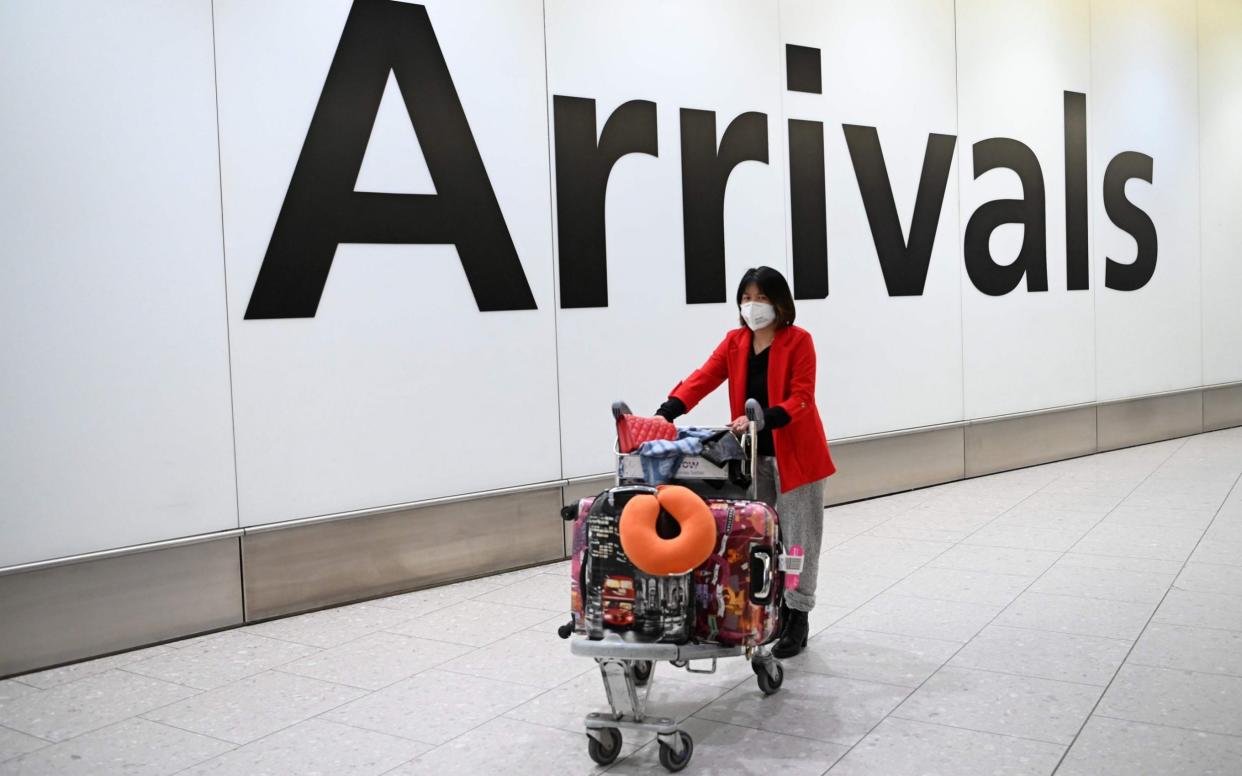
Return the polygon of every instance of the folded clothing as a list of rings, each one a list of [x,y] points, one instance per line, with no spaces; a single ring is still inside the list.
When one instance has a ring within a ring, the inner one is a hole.
[[[642,443],[638,448],[645,481],[653,485],[666,484],[672,480],[685,455],[701,455],[712,464],[722,466],[734,461],[739,462],[744,461],[744,453],[736,438],[726,429],[688,427],[678,429],[677,440],[653,440]]]

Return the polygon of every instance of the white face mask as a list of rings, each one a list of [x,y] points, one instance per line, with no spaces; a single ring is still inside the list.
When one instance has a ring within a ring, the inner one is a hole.
[[[776,319],[776,313],[774,307],[770,304],[759,302],[749,302],[741,304],[741,315],[752,331],[762,329],[773,323]]]

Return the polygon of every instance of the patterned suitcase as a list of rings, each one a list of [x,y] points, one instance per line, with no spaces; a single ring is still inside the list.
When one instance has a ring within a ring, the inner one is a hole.
[[[742,500],[707,499],[717,523],[719,543],[711,556],[693,572],[696,600],[695,636],[698,640],[733,646],[758,646],[772,641],[779,632],[784,573],[779,570],[781,548],[778,517],[773,509],[763,502]]]
[[[573,548],[571,560],[571,605],[575,631],[599,640],[608,631],[627,633],[641,641],[687,643],[691,638],[694,626],[691,575],[657,577],[644,574],[630,563],[620,544],[618,529],[621,512],[629,498],[638,493],[655,493],[655,488],[621,487],[578,501],[573,528]]]

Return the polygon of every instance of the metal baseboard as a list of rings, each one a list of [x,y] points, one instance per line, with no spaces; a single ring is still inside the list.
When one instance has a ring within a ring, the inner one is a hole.
[[[969,478],[1093,453],[1097,448],[1097,407],[1093,405],[967,424],[965,431],[965,475]]]
[[[1203,390],[1203,431],[1210,431],[1242,426],[1242,385],[1236,384]]]
[[[1105,451],[1195,434],[1203,431],[1203,393],[1200,389],[1158,396],[1144,397],[1097,405],[1098,429],[1098,451]]]
[[[0,576],[0,677],[6,676],[241,624],[243,620],[239,539],[229,538],[39,569]]]
[[[963,429],[959,426],[868,439],[840,442],[831,445],[832,455],[839,471],[828,480],[825,490],[826,506],[962,479],[963,473]]]
[[[557,518],[560,506],[559,487],[399,511],[353,519],[324,522],[245,534],[242,538],[247,621],[255,621],[564,558],[563,528]]]

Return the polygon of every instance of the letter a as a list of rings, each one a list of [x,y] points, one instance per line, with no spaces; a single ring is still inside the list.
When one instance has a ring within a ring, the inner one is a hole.
[[[425,8],[391,0],[354,0],[327,76],[246,311],[245,319],[314,317],[339,243],[455,244],[479,311],[536,309],[535,302]],[[357,192],[353,191],[390,71],[394,74],[437,193],[430,195]]]

